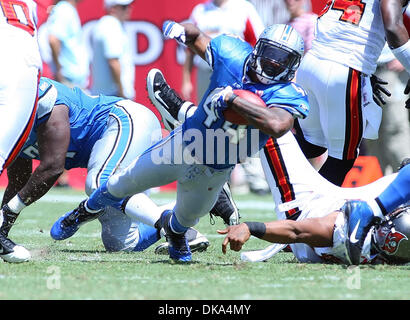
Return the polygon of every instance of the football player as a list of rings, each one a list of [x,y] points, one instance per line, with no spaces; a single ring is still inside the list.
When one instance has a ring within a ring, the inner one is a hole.
[[[42,65],[37,39],[37,7],[35,2],[31,0],[14,1],[0,0],[0,41],[1,45],[0,56],[0,128],[0,174],[11,164],[18,154],[31,131],[36,113],[38,84]],[[19,253],[23,260],[28,256],[27,251],[22,247],[17,245],[4,234],[0,232],[0,252],[7,254],[12,248]],[[0,222],[4,219],[0,214]]]
[[[145,106],[122,98],[102,95],[91,97],[85,94],[78,88],[70,88],[55,81],[45,78],[41,78],[39,90],[39,102],[34,127],[19,156],[8,169],[9,182],[4,195],[1,213],[4,218],[0,226],[1,233],[7,235],[20,212],[26,207],[42,197],[54,184],[65,169],[78,168],[87,168],[86,193],[90,194],[114,172],[124,168],[148,147],[162,138],[160,123],[155,115]],[[97,215],[90,216],[94,219],[98,217],[102,227],[101,237],[107,251],[142,251],[160,238],[159,230],[127,216],[120,210],[108,207]],[[157,216],[165,209],[158,207],[146,194],[142,193],[129,198],[127,206],[132,207],[138,212],[145,212],[143,217],[158,211]],[[60,224],[67,228],[77,228],[89,218],[78,212],[77,216],[61,217],[51,230],[52,239],[61,240],[65,238],[65,234],[59,232]],[[10,247],[8,251],[4,251],[0,255],[5,261],[18,262],[29,259],[28,252]],[[193,228],[189,233],[190,240],[198,250],[206,249],[209,241]],[[40,159],[39,165],[32,174],[32,159]]]
[[[285,25],[274,25],[265,29],[254,48],[239,38],[225,35],[221,35],[211,39],[190,23],[181,24],[168,20],[163,27],[164,35],[186,45],[207,62],[213,70],[210,85],[196,112],[168,136],[145,152],[123,171],[110,177],[108,181],[95,191],[86,202],[88,209],[98,210],[107,205],[119,205],[124,197],[143,191],[152,187],[166,184],[177,180],[177,201],[173,210],[166,210],[149,224],[165,229],[168,242],[170,259],[185,262],[192,260],[190,249],[185,236],[186,229],[195,225],[202,216],[208,213],[216,201],[219,193],[228,179],[235,164],[247,157],[255,154],[266,142],[269,136],[280,137],[292,128],[295,117],[305,118],[309,109],[306,95],[301,87],[291,82],[298,67],[303,53],[304,44],[302,38],[292,27]],[[233,94],[232,88],[249,90],[260,95],[268,107],[259,106]],[[222,112],[229,107],[242,114],[249,124],[244,126],[235,125],[225,120]],[[161,96],[161,88],[154,93]],[[71,213],[76,215],[77,208]]]
[[[293,252],[300,262],[328,262],[359,265],[357,264],[383,262],[391,264],[404,264],[410,262],[410,197],[408,189],[410,182],[410,165],[406,165],[399,172],[397,176],[393,175],[382,181],[374,182],[382,187],[394,176],[396,177],[376,199],[384,203],[387,207],[381,206],[385,210],[389,210],[378,223],[373,223],[363,234],[364,239],[362,247],[352,247],[351,243],[355,241],[349,234],[349,219],[368,219],[366,210],[372,210],[365,207],[367,203],[362,200],[349,200],[339,209],[335,211],[322,211],[323,215],[308,214],[296,221],[288,219],[264,223],[260,222],[245,222],[235,226],[231,226],[223,230],[218,230],[218,233],[227,235],[222,244],[222,250],[225,254],[229,244],[231,250],[240,251],[251,235],[273,243],[290,244]],[[371,184],[358,189],[356,198],[365,198],[380,187]],[[345,188],[339,188],[341,195],[345,193]],[[327,198],[323,196],[323,201]],[[401,192],[397,192],[399,188]]]
[[[309,51],[305,56],[298,71],[297,81],[308,93],[311,110],[309,117],[295,123],[298,141],[307,158],[314,158],[328,151],[328,157],[319,171],[324,177],[340,187],[358,155],[362,138],[377,139],[382,110],[372,98],[371,77],[376,68],[378,59],[386,41],[394,55],[409,73],[410,71],[410,43],[408,33],[403,23],[403,12],[408,4],[408,0],[377,0],[359,1],[354,4],[348,0],[328,1],[317,21],[315,38]],[[351,245],[357,248],[359,252],[370,221],[365,219],[352,219],[349,228],[351,233],[357,225],[360,242]]]
[[[403,12],[409,0],[370,0],[353,2],[348,0],[328,1],[316,22],[315,38],[312,43],[312,47],[305,56],[298,71],[296,82],[304,88],[308,95],[311,109],[308,118],[297,121],[296,125],[298,141],[307,158],[314,158],[328,152],[328,157],[319,171],[325,178],[337,185],[341,186],[347,173],[352,167],[359,153],[359,147],[363,138],[377,139],[382,110],[372,99],[371,75],[375,72],[378,59],[387,40],[388,44],[394,55],[398,59],[408,72],[410,72],[410,45],[408,33],[403,23]]]

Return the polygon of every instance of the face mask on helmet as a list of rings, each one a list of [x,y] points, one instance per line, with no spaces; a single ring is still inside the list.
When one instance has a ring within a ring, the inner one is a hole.
[[[303,41],[302,39],[293,28],[285,25],[274,25],[274,26],[267,28],[262,34],[256,45],[250,58],[249,65],[250,69],[253,71],[260,82],[266,84],[270,84],[279,81],[288,81],[292,80],[299,65],[303,52]],[[287,38],[284,34],[286,34],[293,34]],[[278,41],[274,41],[276,37],[279,37]]]
[[[375,228],[373,232],[373,246],[383,259],[392,264],[402,264],[410,262],[410,205],[405,205],[407,206],[400,207],[389,215],[388,219]]]

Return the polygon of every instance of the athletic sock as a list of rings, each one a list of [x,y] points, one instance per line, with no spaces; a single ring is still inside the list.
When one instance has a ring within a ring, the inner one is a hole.
[[[183,105],[181,107],[178,113],[178,118],[177,120],[182,123],[189,117],[193,115],[197,108],[192,102],[186,101],[185,101]]]
[[[188,229],[188,227],[186,227],[180,224],[176,217],[175,212],[173,212],[169,223],[170,223],[170,227],[173,232],[180,234],[185,233]]]
[[[406,203],[410,198],[410,165],[407,165],[401,169],[395,179],[391,183],[375,200],[380,208],[381,212],[385,215],[391,212],[395,209],[400,205]]]
[[[120,210],[123,199],[124,198],[117,198],[110,194],[107,188],[107,181],[105,181],[99,188],[92,193],[86,203],[86,207],[92,210],[100,210],[106,207],[107,206],[111,206]]]

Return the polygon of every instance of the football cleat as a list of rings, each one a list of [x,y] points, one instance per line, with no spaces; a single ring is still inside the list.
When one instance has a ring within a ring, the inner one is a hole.
[[[29,251],[23,247],[14,243],[13,241],[6,237],[6,235],[2,232],[0,232],[0,256],[4,261],[12,263],[19,263],[28,261],[31,257],[31,255]]]
[[[168,249],[169,257],[173,260],[179,262],[190,262],[192,259],[190,248],[187,240],[186,233],[179,234],[172,231],[170,226],[170,222],[173,212],[172,210],[166,210],[162,213],[160,218],[155,225],[156,228],[160,230],[163,228],[168,244]]]
[[[403,162],[401,162],[399,167],[398,170],[400,170],[405,167],[405,166],[410,164],[410,158],[406,158],[401,161]]]
[[[208,249],[209,243],[208,239],[194,228],[189,228],[186,233],[185,235],[187,239],[190,249],[191,253],[196,252],[202,252]],[[154,254],[168,254],[169,242],[164,242],[156,247],[154,252],[156,253]]]
[[[7,237],[11,228],[15,222],[19,214],[11,211],[7,204],[5,204],[0,211],[2,222],[0,226],[0,232],[3,232],[6,237]]]
[[[366,202],[357,200],[346,201],[342,209],[346,217],[348,233],[347,245],[347,249],[350,260],[353,265],[359,265],[362,254],[363,245],[366,237],[371,227],[376,224],[379,218],[375,217],[372,210]]]
[[[232,197],[228,183],[225,183],[218,197],[217,201],[214,206],[210,211],[211,221],[213,220],[213,216],[218,216],[222,218],[226,226],[232,225],[236,225],[240,223],[240,216],[239,211]]]
[[[151,69],[147,76],[146,82],[149,99],[159,112],[161,116],[164,126],[167,130],[171,131],[181,124],[178,120],[178,113],[184,103],[186,103],[167,83],[161,71],[157,69]]]
[[[68,238],[74,235],[80,227],[82,225],[87,222],[91,221],[99,217],[104,211],[104,209],[94,213],[87,211],[85,207],[85,200],[83,200],[76,209],[68,212],[58,219],[53,225],[50,231],[51,237],[55,240],[63,240]]]

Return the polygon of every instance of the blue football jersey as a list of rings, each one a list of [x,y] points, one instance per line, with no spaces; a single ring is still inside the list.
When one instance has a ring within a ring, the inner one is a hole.
[[[65,169],[78,168],[86,168],[92,148],[97,140],[101,137],[105,130],[110,112],[117,102],[123,98],[100,95],[92,97],[86,94],[79,88],[71,88],[47,78],[41,77],[39,87],[39,98],[36,119],[31,134],[22,149],[20,156],[33,159],[39,159],[39,155],[37,141],[37,129],[39,125],[48,119],[53,108],[63,105],[67,106],[69,110],[70,132],[70,141],[67,153],[65,165]]]
[[[247,62],[254,48],[239,38],[225,35],[221,35],[212,39],[207,49],[206,56],[208,62],[213,69],[209,87],[195,113],[184,122],[182,129],[185,144],[190,146],[192,153],[199,162],[217,168],[225,168],[243,161],[248,157],[255,155],[266,143],[269,136],[252,126],[236,125],[225,120],[221,112],[214,110],[211,104],[212,97],[227,86],[231,86],[234,89],[244,89],[254,92],[262,98],[268,107],[279,107],[288,111],[296,118],[305,118],[309,110],[308,98],[305,92],[298,84],[291,82],[279,82],[268,85],[250,82],[246,74]]]

